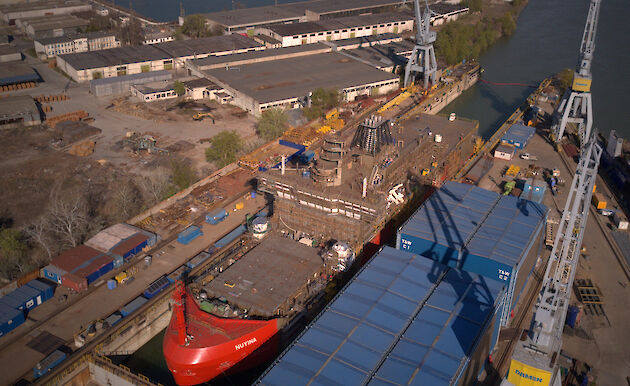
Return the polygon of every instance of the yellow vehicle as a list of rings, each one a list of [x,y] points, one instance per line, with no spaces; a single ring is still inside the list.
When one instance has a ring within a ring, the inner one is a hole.
[[[116,281],[120,284],[123,284],[127,282],[131,277],[127,272],[124,271],[115,276]]]
[[[208,112],[198,112],[193,115],[193,119],[196,121],[200,121],[207,117],[211,118],[214,124],[215,119],[214,115],[212,113]]]

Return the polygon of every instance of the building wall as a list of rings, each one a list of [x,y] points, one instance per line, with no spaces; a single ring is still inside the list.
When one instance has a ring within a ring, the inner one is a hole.
[[[494,157],[500,159],[504,160],[508,160],[508,161],[512,159],[513,153],[509,153],[500,151],[499,150],[495,150],[494,155]]]
[[[149,102],[161,100],[172,99],[177,98],[177,95],[174,90],[168,90],[151,93],[144,93],[133,86],[131,86],[131,90],[132,96],[144,102]]]
[[[309,44],[318,42],[338,40],[359,37],[369,36],[377,34],[390,33],[401,33],[407,31],[412,31],[414,23],[412,19],[407,21],[393,22],[376,25],[368,25],[364,26],[338,30],[334,30],[322,31],[314,33],[289,36],[280,35],[267,28],[260,28],[256,29],[256,33],[258,33],[269,36],[282,42],[283,47],[295,46],[305,44]]]
[[[38,17],[69,14],[77,12],[83,12],[92,10],[92,6],[89,4],[78,4],[69,6],[43,9],[19,11],[10,11],[6,13],[1,13],[0,11],[0,16],[5,23],[12,23],[16,19]]]
[[[159,37],[161,38],[148,39],[144,40],[142,44],[147,45],[161,43],[170,41],[174,41],[174,37],[170,36],[166,37]]]

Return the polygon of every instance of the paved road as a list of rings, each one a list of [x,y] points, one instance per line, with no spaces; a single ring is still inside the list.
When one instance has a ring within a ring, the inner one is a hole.
[[[245,213],[255,213],[265,205],[264,199],[260,194],[257,198],[244,201],[245,207],[241,211],[232,212],[224,221],[217,225],[202,224],[204,235],[194,240],[189,245],[182,245],[175,241],[157,251],[151,251],[153,262],[151,266],[139,272],[131,283],[119,287],[114,290],[108,290],[104,284],[86,297],[79,300],[60,314],[54,310],[62,304],[59,300],[66,292],[62,290],[58,291],[54,299],[35,309],[30,313],[29,318],[37,320],[47,320],[42,325],[8,345],[0,349],[0,367],[2,371],[2,383],[9,381],[16,381],[45,356],[25,345],[44,330],[66,341],[72,341],[75,334],[95,320],[106,317],[142,293],[149,284],[164,274],[171,272],[234,228],[245,221]],[[16,334],[21,334],[30,329],[34,322],[30,321],[2,339],[9,339]],[[142,260],[144,256],[140,255],[137,259]]]

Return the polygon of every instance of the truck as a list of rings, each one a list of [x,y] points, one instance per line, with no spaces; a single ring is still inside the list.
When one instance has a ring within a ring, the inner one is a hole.
[[[520,158],[524,160],[537,161],[537,156],[533,155],[529,153],[524,153],[520,155]]]

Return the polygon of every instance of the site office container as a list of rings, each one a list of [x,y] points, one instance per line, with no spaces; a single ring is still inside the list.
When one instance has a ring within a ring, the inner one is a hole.
[[[38,280],[33,280],[29,282],[26,285],[40,291],[43,301],[45,301],[53,297],[54,293],[54,291],[53,287],[49,285]]]
[[[602,194],[598,192],[594,192],[592,196],[592,203],[595,205],[596,209],[604,209],[608,206],[606,200]]]
[[[0,301],[0,337],[4,336],[14,329],[21,325],[25,320],[25,316],[23,311],[14,308]]]
[[[2,301],[12,308],[23,311],[27,311],[40,305],[51,297],[52,297],[52,288],[40,282],[40,284],[34,283],[33,286],[29,286],[28,284],[18,288],[10,293],[2,297]]]
[[[41,277],[61,285],[62,283],[62,277],[68,272],[51,264],[43,268],[42,267]]]
[[[221,208],[220,208],[206,215],[206,222],[210,224],[215,225],[224,220],[229,215],[228,213],[225,209]]]
[[[235,240],[247,231],[247,227],[244,225],[240,225],[229,233],[216,242],[215,242],[214,246],[218,249],[222,248],[228,245],[233,241]]]
[[[192,225],[194,226],[190,226],[180,233],[179,234],[177,238],[178,242],[185,245],[189,244],[191,241],[200,236],[203,234],[200,228],[196,226]]]
[[[207,252],[201,252],[198,254],[190,260],[185,264],[188,268],[193,269],[200,265],[210,257],[210,254]]]
[[[55,350],[54,352],[41,361],[33,368],[34,374],[35,379],[39,378],[49,372],[53,368],[62,362],[66,359],[66,354],[59,350]]]
[[[139,296],[126,305],[122,308],[121,308],[120,312],[123,317],[125,317],[133,313],[148,301],[145,297],[141,296]]]
[[[171,283],[166,276],[162,276],[149,285],[149,287],[143,292],[143,296],[150,300],[153,297],[158,294],[171,284]]]
[[[62,278],[62,285],[75,291],[80,293],[87,290],[88,284],[86,278],[75,275],[71,273],[66,273]]]
[[[146,235],[141,233],[137,233],[132,236],[128,238],[121,241],[110,250],[110,253],[121,256],[126,259],[139,253],[148,245],[148,241],[149,237]]]

